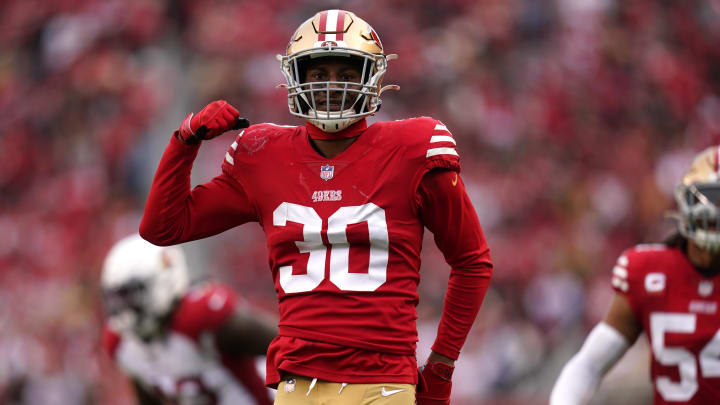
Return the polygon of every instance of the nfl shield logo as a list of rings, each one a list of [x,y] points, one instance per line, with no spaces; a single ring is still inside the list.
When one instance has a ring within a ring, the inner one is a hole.
[[[699,295],[703,297],[706,297],[711,295],[713,291],[713,281],[704,280],[699,283],[698,290]]]
[[[328,165],[323,165],[325,166],[321,166],[321,170],[320,175],[321,179],[327,181],[333,178],[334,174],[334,166]]]

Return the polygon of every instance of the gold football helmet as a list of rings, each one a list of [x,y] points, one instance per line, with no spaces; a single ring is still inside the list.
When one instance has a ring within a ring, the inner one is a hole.
[[[305,119],[325,132],[339,132],[366,116],[374,114],[381,104],[380,94],[387,89],[400,89],[396,85],[381,86],[382,80],[387,68],[387,63],[398,55],[385,55],[382,44],[377,34],[369,24],[351,12],[342,10],[327,10],[318,13],[300,25],[291,38],[284,55],[278,55],[281,65],[282,72],[287,82],[288,98],[288,106],[291,114]],[[361,83],[337,81],[305,82],[305,74],[309,61],[323,57],[345,57],[361,71]],[[331,97],[340,101],[333,107],[329,101]]]
[[[700,248],[713,252],[720,252],[720,200],[720,173],[719,160],[720,146],[714,146],[706,149],[696,156],[689,169],[683,177],[681,183],[676,187],[675,196],[679,210],[679,230],[682,235],[696,243]]]

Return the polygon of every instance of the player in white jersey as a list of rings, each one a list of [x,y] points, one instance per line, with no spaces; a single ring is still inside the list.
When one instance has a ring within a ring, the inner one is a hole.
[[[106,311],[108,316],[103,332],[102,345],[109,355],[132,380],[139,404],[202,404],[206,405],[243,404],[270,405],[272,401],[261,377],[255,367],[255,356],[264,355],[270,342],[276,335],[275,320],[259,314],[226,286],[216,283],[207,283],[191,288],[182,250],[178,247],[157,247],[135,235],[119,241],[110,251],[105,261],[101,280]]]

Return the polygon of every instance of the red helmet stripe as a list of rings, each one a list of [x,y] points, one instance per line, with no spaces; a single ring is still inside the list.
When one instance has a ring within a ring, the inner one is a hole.
[[[324,11],[320,13],[320,18],[318,30],[320,33],[318,36],[318,41],[324,41],[326,36],[324,32],[327,31],[327,26],[326,28],[327,23],[328,11]]]
[[[343,39],[344,24],[345,16],[345,12],[341,10],[338,10],[338,15],[337,20],[336,27],[335,31],[339,33],[335,36],[337,41],[342,41]]]

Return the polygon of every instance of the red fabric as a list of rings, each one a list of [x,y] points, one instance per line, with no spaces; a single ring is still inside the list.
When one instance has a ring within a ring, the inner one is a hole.
[[[455,367],[442,363],[436,363],[428,362],[424,367],[420,373],[418,386],[416,396],[416,405],[449,405],[452,385],[451,379]]]
[[[451,357],[462,344],[476,310],[465,310],[468,291],[473,309],[480,302],[491,268],[484,240],[457,240],[458,234],[466,238],[482,238],[482,232],[465,230],[478,223],[471,205],[452,205],[448,212],[439,200],[424,202],[418,195],[418,184],[429,169],[442,168],[460,171],[453,140],[433,138],[442,124],[428,117],[408,120],[377,123],[367,128],[349,148],[333,159],[326,159],[309,146],[308,127],[282,127],[269,124],[253,125],[235,140],[222,164],[223,174],[189,192],[189,173],[196,151],[171,141],[155,177],[141,227],[141,235],[155,244],[179,243],[217,233],[244,222],[258,221],[265,231],[272,274],[278,296],[280,317],[279,336],[269,348],[267,384],[277,384],[283,371],[339,382],[358,383],[377,381],[416,383],[417,375],[415,356],[417,290],[423,229],[427,224],[453,268],[444,324],[457,318],[461,326],[441,327],[438,352]],[[322,166],[331,166],[331,176],[320,177]],[[448,195],[448,202],[465,201]],[[472,215],[462,212],[461,208],[470,208]],[[452,137],[448,131],[442,131],[442,137]],[[431,206],[443,207],[431,213]],[[443,221],[454,225],[441,227]],[[432,155],[430,150],[443,151]]]
[[[308,340],[296,337],[279,336],[270,347],[267,356],[267,375],[266,380],[271,387],[281,380],[281,370],[289,371],[295,374],[320,378],[329,381],[356,383],[380,383],[392,381],[398,383],[417,384],[416,360],[414,356],[393,354],[370,350],[365,350],[332,343]]]
[[[171,245],[180,240],[187,241],[199,239],[216,234],[254,219],[254,213],[250,210],[244,211],[239,208],[249,206],[246,195],[237,182],[225,175],[221,175],[209,182],[196,187],[190,192],[190,173],[199,145],[187,145],[172,137],[157,169],[145,207],[145,211],[139,229],[141,236],[157,245]]]
[[[115,359],[116,350],[121,340],[120,335],[110,328],[107,324],[102,328],[101,337],[101,345],[103,349],[110,357],[110,358]]]
[[[216,283],[209,283],[194,289],[183,298],[173,316],[171,328],[196,340],[204,332],[215,332],[225,323],[235,310],[237,303],[237,295],[227,287]]]
[[[720,318],[717,311],[720,306],[720,290],[719,277],[707,278],[694,269],[682,250],[661,245],[639,245],[624,252],[613,270],[613,288],[628,298],[636,318],[642,325],[653,349],[651,363],[651,381],[656,382],[660,379],[669,379],[672,383],[665,386],[664,394],[654,383],[654,405],[682,404],[693,405],[720,403],[720,387],[710,365],[713,361],[708,361],[708,354],[717,343],[717,337],[720,332]],[[668,361],[668,356],[661,362],[656,356],[661,352],[665,356],[680,351],[684,353]],[[696,369],[695,376],[688,373],[681,377],[679,370],[680,363],[688,370]],[[667,397],[682,391],[688,399]]]
[[[224,365],[229,369],[236,379],[242,383],[255,400],[257,405],[271,405],[273,402],[269,395],[262,379],[256,370],[254,360],[248,357],[244,357],[231,360],[223,358]]]
[[[422,198],[422,217],[425,224],[434,235],[435,241],[451,268],[444,306],[437,337],[431,350],[456,360],[476,317],[489,284],[493,269],[487,245],[478,219],[473,206],[466,192],[462,181],[456,172],[445,170],[435,170],[425,175],[419,189],[419,194]]]

